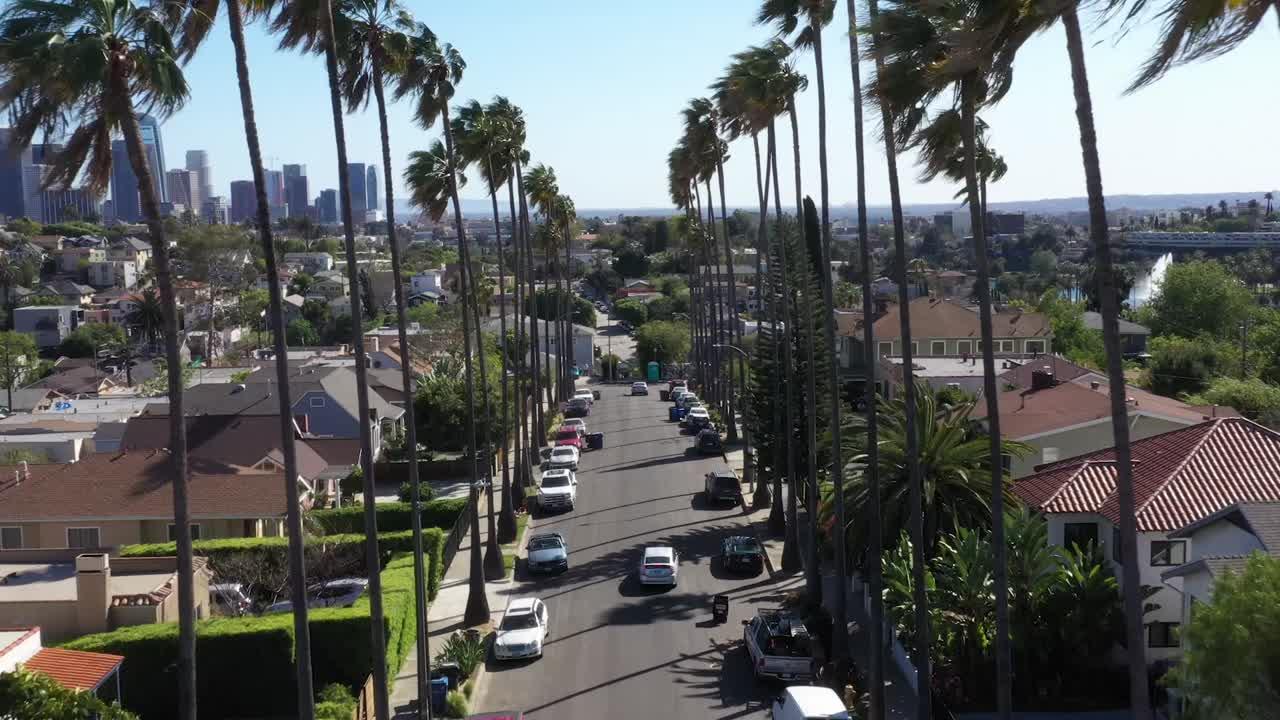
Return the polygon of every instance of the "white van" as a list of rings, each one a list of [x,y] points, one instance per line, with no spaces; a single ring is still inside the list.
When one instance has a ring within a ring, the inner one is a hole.
[[[851,720],[852,716],[847,711],[843,702],[834,690],[826,687],[804,686],[794,686],[787,689],[773,701],[771,717],[775,720]]]

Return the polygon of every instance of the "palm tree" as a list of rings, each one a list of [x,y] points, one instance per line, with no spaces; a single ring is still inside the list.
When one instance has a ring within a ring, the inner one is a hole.
[[[443,149],[437,142],[428,154],[413,153],[405,177],[416,202],[435,217],[443,216],[447,202],[452,205],[460,252],[464,351],[470,437],[471,521],[470,586],[464,620],[470,626],[489,621],[490,612],[484,582],[484,570],[479,541],[478,479],[475,458],[478,453],[475,386],[471,358],[471,332],[466,303],[476,301],[469,289],[470,263],[458,192],[459,185],[452,130],[449,114],[449,103],[466,67],[460,53],[448,43],[442,43],[426,25],[418,23],[410,43],[410,50],[396,88],[395,97],[415,96],[415,120],[427,130],[440,120],[445,140]],[[478,325],[474,330],[479,354],[485,352]]]
[[[1266,202],[1266,207],[1265,216],[1269,218],[1272,213],[1274,194],[1269,191],[1264,194],[1264,198]]]
[[[338,33],[338,26],[346,30],[350,18],[336,17],[332,0],[322,0],[315,3],[290,3],[282,6],[271,26],[282,34],[280,47],[323,53],[328,82],[339,178],[339,201],[344,229],[348,282],[351,289],[351,327],[355,366],[358,413],[362,419],[360,435],[367,568],[379,568],[373,446],[366,375],[366,356],[363,344],[363,318],[360,293],[353,290],[360,286],[352,214],[343,110],[343,91],[338,56],[348,48],[338,46],[347,37]],[[388,699],[389,695],[386,664],[380,660],[385,657],[385,636],[375,631],[371,636],[371,656],[375,658],[371,672],[374,681],[375,714],[381,720],[389,717]],[[374,627],[381,627],[384,619],[380,573],[370,570],[368,591],[371,621]]]
[[[1166,0],[1158,15],[1165,21],[1157,47],[1129,88],[1130,92],[1152,84],[1175,66],[1213,58],[1230,52],[1250,37],[1261,25],[1268,11],[1276,8],[1275,0],[1239,0],[1231,2],[1196,0]],[[1127,3],[1111,0],[1112,9],[1128,4],[1127,22],[1137,21],[1143,18],[1151,2],[1147,0],[1131,0]]]
[[[526,173],[523,180],[530,203],[543,217],[543,226],[540,230],[538,238],[543,241],[544,271],[543,296],[548,302],[551,297],[549,282],[549,274],[553,258],[559,256],[556,247],[558,236],[554,228],[555,217],[551,213],[558,191],[554,170],[540,163]],[[535,300],[534,307],[536,313],[543,314],[544,354],[547,364],[551,363],[549,309],[536,310],[540,306]],[[553,407],[553,387],[549,384],[547,388],[546,402],[548,407]],[[555,398],[561,396],[557,379],[552,377],[557,386],[554,393]]]
[[[138,328],[147,343],[153,345],[162,332],[164,311],[162,302],[155,287],[149,287],[144,289],[134,297],[134,308],[126,317],[126,322],[132,327]]]
[[[6,328],[11,329],[13,325],[12,317],[14,305],[14,295],[12,291],[19,275],[19,270],[17,265],[7,253],[0,260],[0,300],[4,305],[6,321]]]
[[[876,403],[876,389],[872,373],[877,361],[871,319],[875,313],[872,292],[871,258],[866,211],[866,190],[863,124],[863,100],[856,6],[854,0],[848,0],[847,5],[854,112],[854,133],[856,164],[856,192],[863,320],[863,361],[867,375],[864,381],[864,401],[867,412],[865,442],[867,467],[863,474],[870,494],[865,516],[870,537],[882,537],[878,448],[878,419],[874,410]],[[870,629],[868,638],[869,656],[868,679],[870,720],[882,720],[884,716],[883,665],[883,618],[881,554],[878,549],[865,553],[864,566],[868,581]],[[846,598],[840,595],[837,599],[836,627],[846,626],[848,615]],[[847,566],[847,543],[841,540],[835,542],[837,566],[842,572]],[[847,527],[848,519],[844,504],[838,503],[835,512],[837,527]],[[838,498],[844,495],[842,470],[833,474],[833,492]],[[841,468],[841,456],[833,453],[833,468]],[[833,433],[833,445],[841,446],[844,440]],[[842,423],[836,422],[831,426],[838,429]]]
[[[179,627],[178,660],[179,718],[196,717],[195,600],[188,504],[186,433],[182,399],[183,384],[176,310],[169,259],[169,247],[155,189],[163,179],[151,176],[135,105],[163,118],[182,107],[190,93],[178,62],[178,52],[169,17],[152,6],[126,0],[108,4],[77,0],[16,0],[0,16],[0,108],[14,111],[14,146],[27,147],[39,131],[48,135],[71,134],[62,151],[52,158],[44,186],[69,186],[83,171],[88,189],[100,195],[106,188],[112,172],[111,137],[123,133],[129,161],[137,179],[141,208],[149,228],[164,333],[170,415],[174,516],[178,566]]]
[[[305,720],[313,719],[315,699],[306,595],[305,538],[300,503],[291,392],[288,379],[287,345],[278,266],[266,192],[265,176],[251,88],[244,31],[244,11],[239,0],[226,0],[228,24],[235,53],[236,68],[245,132],[255,186],[256,221],[268,278],[268,309],[273,336],[287,507],[288,559],[295,644],[298,718]],[[182,44],[184,55],[190,57],[202,43],[216,18],[219,0],[206,0],[198,3],[189,15]]]

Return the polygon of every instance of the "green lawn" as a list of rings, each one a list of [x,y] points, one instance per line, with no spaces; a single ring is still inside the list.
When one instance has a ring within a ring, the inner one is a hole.
[[[517,526],[516,541],[502,546],[503,554],[503,562],[506,576],[510,577],[513,572],[516,562],[516,558],[518,550],[518,544],[523,540],[524,533],[529,517],[528,513],[522,513],[517,515]]]

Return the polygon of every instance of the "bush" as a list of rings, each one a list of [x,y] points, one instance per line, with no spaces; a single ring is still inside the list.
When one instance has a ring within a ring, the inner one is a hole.
[[[449,692],[446,697],[444,716],[450,718],[465,718],[469,713],[469,704],[467,698],[460,692],[455,690]]]
[[[354,505],[340,508],[316,510],[310,511],[309,516],[326,534],[364,533],[364,505]],[[457,518],[464,510],[467,502],[466,498],[449,498],[428,501],[422,509],[421,515],[423,528],[451,529]],[[376,506],[377,528],[380,533],[410,530],[412,525],[411,507],[407,502],[393,503],[380,503]]]
[[[412,487],[410,482],[405,482],[400,485],[398,493],[398,498],[401,503],[410,503],[412,496]],[[420,481],[420,486],[419,490],[421,502],[430,502],[434,497],[434,490],[429,483]],[[379,526],[381,529],[381,522]]]
[[[645,303],[639,300],[631,299],[624,299],[618,301],[614,306],[614,313],[621,321],[626,322],[635,327],[638,327],[646,323],[648,319],[648,309]]]
[[[357,709],[357,700],[347,687],[336,683],[332,683],[321,690],[317,697],[317,702],[315,708],[315,720],[350,720]]]
[[[108,704],[91,693],[64,688],[52,678],[41,673],[19,669],[13,672],[0,674],[0,707],[5,708],[5,719],[10,720],[45,720],[49,718],[97,718],[101,720],[137,720],[137,716],[113,704]]]
[[[447,640],[435,658],[435,663],[450,662],[457,664],[463,677],[471,677],[475,670],[484,660],[487,651],[483,637],[477,632],[455,632]]]

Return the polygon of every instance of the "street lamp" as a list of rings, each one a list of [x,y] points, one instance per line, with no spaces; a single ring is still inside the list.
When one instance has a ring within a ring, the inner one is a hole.
[[[754,489],[754,478],[753,455],[751,441],[751,426],[748,421],[744,426],[744,473],[745,479]],[[737,346],[726,343],[716,343],[711,346],[716,349],[727,349],[736,352],[743,358],[744,362],[749,363],[750,358],[747,352]],[[744,400],[744,408],[750,407]],[[758,495],[760,488],[755,488]],[[768,502],[767,497],[764,502]]]

